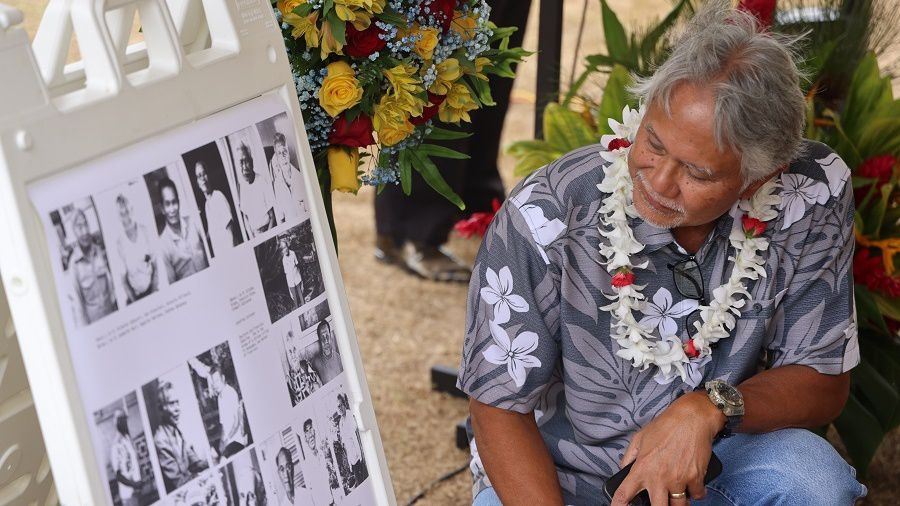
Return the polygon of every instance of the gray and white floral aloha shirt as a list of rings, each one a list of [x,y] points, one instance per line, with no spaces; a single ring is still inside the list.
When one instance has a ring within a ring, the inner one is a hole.
[[[497,215],[483,241],[470,284],[464,351],[457,385],[470,396],[486,404],[523,413],[533,412],[547,447],[555,461],[566,504],[596,503],[605,480],[617,471],[619,461],[633,434],[661,413],[678,396],[716,377],[737,385],[754,374],[763,363],[773,367],[801,363],[827,375],[846,372],[859,362],[851,267],[853,251],[853,197],[848,166],[825,145],[807,141],[804,156],[792,163],[783,175],[782,203],[778,219],[771,221],[765,235],[771,239],[765,266],[767,277],[748,286],[752,296],[731,336],[719,342],[710,360],[692,369],[688,380],[663,381],[652,367],[642,372],[614,354],[619,347],[610,337],[610,315],[598,308],[610,303],[606,295],[612,293],[610,276],[598,262],[598,212],[602,196],[596,186],[603,175],[599,144],[573,151],[519,183]],[[635,218],[631,223],[636,238],[646,246],[634,264],[649,260],[648,268],[637,272],[636,284],[645,285],[646,305],[641,312],[643,324],[686,337],[685,322],[698,303],[679,294],[669,266],[688,257],[669,232]],[[708,293],[726,281],[731,271],[729,234],[740,222],[736,206],[719,221],[696,255]],[[475,494],[488,485],[473,439],[471,446]]]

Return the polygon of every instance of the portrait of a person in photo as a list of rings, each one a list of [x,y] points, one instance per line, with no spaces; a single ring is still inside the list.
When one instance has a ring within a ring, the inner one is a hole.
[[[826,426],[841,413],[848,398],[851,370],[860,363],[853,284],[854,198],[849,166],[826,145],[803,138],[807,111],[795,55],[797,40],[761,28],[756,18],[725,0],[711,0],[700,5],[652,76],[636,77],[630,90],[639,108],[627,107],[600,143],[569,152],[519,183],[489,226],[472,274],[458,387],[470,397],[473,505],[592,505],[609,501],[615,506],[624,506],[639,496],[655,505],[722,504],[851,505],[867,493],[854,471],[828,441],[810,430]],[[721,462],[721,473],[706,483],[706,469],[717,467],[713,455]]]
[[[193,479],[196,475],[209,467],[208,462],[200,457],[192,444],[186,441],[180,427],[181,409],[181,401],[177,398],[172,383],[167,380],[157,384],[156,393],[157,410],[159,415],[159,423],[152,434],[157,453],[159,465],[167,492],[170,492]]]
[[[169,282],[173,283],[192,275],[208,267],[208,261],[202,237],[194,221],[182,213],[181,199],[175,184],[170,178],[164,178],[158,182],[158,200],[161,204],[165,221],[165,225],[160,235],[163,263],[167,272]]]
[[[122,280],[126,295],[129,304],[142,298],[158,290],[159,278],[156,253],[150,232],[145,224],[139,223],[134,219],[134,212],[132,204],[124,194],[118,194],[115,199],[116,207],[121,223],[123,233],[116,240],[116,250],[125,268],[125,272]]]
[[[249,235],[253,237],[268,230],[276,225],[275,207],[275,197],[271,184],[265,180],[256,172],[252,154],[247,144],[241,142],[235,152],[239,171],[243,180],[240,185],[240,205],[242,218]]]
[[[306,298],[301,271],[301,264],[295,252],[290,249],[288,239],[282,239],[280,244],[282,255],[282,264],[289,293],[295,307],[300,307],[306,302]]]
[[[73,315],[77,325],[86,325],[94,322],[118,309],[114,291],[113,280],[103,242],[97,240],[92,232],[85,209],[75,206],[70,215],[71,227],[75,240],[75,244],[68,262],[68,273],[71,279],[73,304]],[[94,213],[93,204],[89,210]],[[100,237],[99,230],[96,236]]]
[[[299,223],[300,219],[305,219],[308,215],[305,199],[305,187],[302,175],[297,167],[292,163],[285,135],[280,132],[275,132],[272,139],[273,154],[269,165],[269,169],[273,183],[273,188],[276,201],[276,218],[278,222]]]
[[[318,324],[316,332],[317,340],[316,352],[310,358],[311,365],[317,372],[323,384],[326,384],[343,372],[341,358],[330,323],[325,319]]]
[[[240,233],[237,229],[237,224],[232,218],[232,208],[221,190],[215,189],[210,181],[207,169],[203,162],[197,162],[193,169],[197,184],[204,197],[204,212],[207,222],[207,229],[214,255],[218,252],[223,252],[239,243]]]

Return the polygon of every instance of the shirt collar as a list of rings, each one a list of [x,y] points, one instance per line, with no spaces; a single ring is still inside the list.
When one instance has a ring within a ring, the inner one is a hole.
[[[650,253],[658,250],[670,244],[676,245],[676,243],[670,229],[664,228],[660,228],[638,217],[629,218],[629,224],[633,231],[635,239],[640,243],[644,245],[643,253]],[[719,217],[713,232],[714,236],[722,237],[728,239],[730,236],[735,214],[739,211],[735,202],[730,211]],[[710,241],[706,241],[700,250],[705,249]]]

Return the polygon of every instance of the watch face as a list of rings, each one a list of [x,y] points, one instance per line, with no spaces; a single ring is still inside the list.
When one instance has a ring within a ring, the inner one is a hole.
[[[734,405],[738,405],[742,404],[742,398],[739,392],[734,388],[724,383],[721,383],[716,385],[717,392],[724,400],[730,404]]]

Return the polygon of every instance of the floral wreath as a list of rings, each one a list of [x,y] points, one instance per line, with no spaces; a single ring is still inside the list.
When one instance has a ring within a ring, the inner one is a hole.
[[[627,219],[639,216],[632,202],[633,183],[628,168],[628,155],[644,114],[644,107],[634,110],[626,106],[623,111],[623,124],[610,119],[609,123],[615,135],[605,135],[600,140],[609,150],[599,153],[608,163],[603,169],[605,177],[596,187],[605,195],[600,208],[599,233],[609,241],[599,246],[600,262],[612,276],[613,295],[608,297],[614,302],[600,308],[611,314],[611,335],[619,345],[616,355],[631,362],[634,367],[644,370],[653,365],[660,369],[656,380],[663,383],[673,380],[676,373],[687,383],[692,370],[702,366],[712,354],[711,345],[729,336],[751,296],[743,281],[766,277],[763,254],[768,250],[769,240],[762,236],[769,222],[777,217],[781,201],[781,177],[776,177],[763,184],[750,199],[741,199],[737,208],[744,212],[739,227],[735,226],[729,237],[736,254],[727,259],[735,263],[728,281],[712,291],[712,299],[709,304],[699,306],[701,321],[694,322],[695,332],[684,344],[677,335],[653,336],[652,331],[637,321],[633,312],[643,310],[647,298],[641,293],[645,285],[634,284],[636,271],[646,268],[648,263],[634,264],[631,258],[645,248],[635,237]]]

